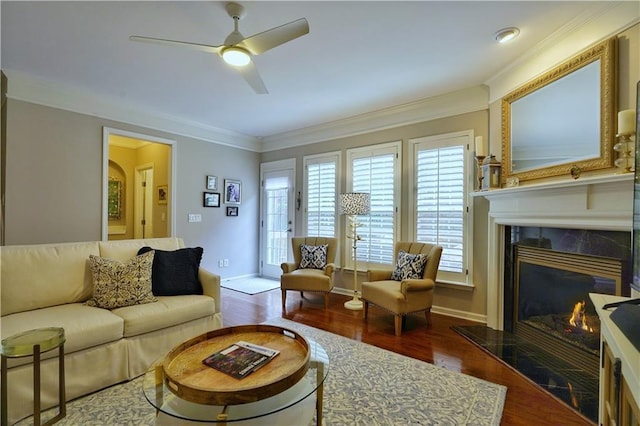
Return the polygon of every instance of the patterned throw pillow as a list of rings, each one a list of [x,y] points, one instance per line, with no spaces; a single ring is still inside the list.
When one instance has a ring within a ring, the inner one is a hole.
[[[404,279],[419,279],[423,277],[424,270],[427,260],[427,254],[413,254],[407,253],[403,250],[400,250],[398,254],[396,265],[391,277],[392,280],[401,281]]]
[[[142,255],[137,256],[124,263],[114,260],[91,255],[89,256],[90,269],[92,273],[94,286],[93,297],[86,302],[87,305],[106,309],[111,309],[133,305],[153,302],[157,301],[152,292],[152,266],[155,252],[151,251]]]
[[[327,255],[328,245],[313,246],[309,245],[301,244],[301,256],[300,269],[322,269],[326,265],[327,261]]]

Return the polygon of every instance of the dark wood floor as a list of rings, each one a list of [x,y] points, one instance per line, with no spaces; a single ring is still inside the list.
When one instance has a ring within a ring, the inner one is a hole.
[[[287,292],[287,313],[282,313],[280,289],[254,295],[250,295],[222,288],[222,308],[224,325],[229,326],[264,322],[271,318],[282,317],[431,363],[442,367],[506,386],[508,390],[501,425],[592,425],[591,422],[522,376],[471,343],[450,328],[455,325],[478,324],[469,321],[433,314],[432,328],[427,328],[424,315],[409,315],[406,324],[406,328],[401,337],[394,336],[393,316],[374,306],[370,308],[368,323],[363,323],[362,311],[348,311],[342,304],[349,298],[331,293],[330,306],[326,312],[323,308],[322,296],[309,293],[302,299],[298,292]]]

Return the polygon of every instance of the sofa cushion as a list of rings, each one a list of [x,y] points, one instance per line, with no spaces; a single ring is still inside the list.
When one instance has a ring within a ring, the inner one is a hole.
[[[152,251],[139,256],[136,256],[125,263],[92,255],[89,259],[94,282],[94,289],[92,298],[86,302],[90,306],[95,306],[107,309],[112,309],[125,306],[155,302],[156,300],[152,292],[151,280],[154,252]]]
[[[89,255],[99,253],[97,242],[81,242],[77,243],[67,243],[9,246],[0,247],[0,281],[1,285],[0,298],[1,316],[68,303],[84,302],[91,297],[93,287],[88,262]]]
[[[144,246],[149,246],[163,250],[175,250],[184,247],[183,239],[171,237],[169,238],[161,238],[139,239],[126,240],[108,241],[103,241],[98,243],[100,252],[100,256],[116,260],[123,262],[137,255],[138,250]]]
[[[301,254],[300,268],[303,269],[311,268],[312,269],[322,269],[327,263],[327,254],[328,246],[327,244],[315,246],[303,244],[300,246]]]
[[[396,264],[391,276],[391,280],[401,281],[404,279],[418,279],[423,277],[425,267],[427,260],[427,254],[416,254],[408,253],[401,249],[398,253]]]
[[[155,303],[118,308],[111,311],[114,315],[117,315],[124,320],[124,336],[129,337],[151,332],[215,314],[215,302],[213,298],[202,295],[184,295],[180,296],[159,296],[157,302]]]
[[[18,333],[33,329],[49,327],[62,327],[65,331],[65,353],[71,353],[121,339],[123,336],[124,320],[108,310],[89,306],[82,303],[74,303],[12,314],[2,317],[1,328],[2,337],[5,338]],[[31,361],[29,357],[16,359],[10,362],[11,366],[23,364]],[[43,359],[57,356],[58,351],[50,351],[42,354]]]
[[[203,294],[203,289],[198,277],[199,267],[203,253],[203,247],[186,248],[170,251],[156,249],[146,246],[138,250],[138,255],[154,250],[154,256],[152,270],[152,291],[155,296],[169,296],[193,294]]]

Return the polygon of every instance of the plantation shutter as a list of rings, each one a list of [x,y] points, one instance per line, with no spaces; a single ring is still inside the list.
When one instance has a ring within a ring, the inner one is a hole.
[[[306,166],[306,180],[307,184],[306,189],[307,204],[306,209],[306,236],[336,237],[336,202],[337,180],[337,165],[335,160],[330,159],[310,162]]]
[[[465,211],[464,158],[465,150],[463,145],[458,145],[434,148],[419,148],[416,157],[416,235],[417,241],[444,246],[439,268],[439,270],[460,273],[464,273],[464,229]]]
[[[370,214],[366,216],[358,216],[358,221],[363,225],[358,228],[358,233],[362,238],[358,243],[357,257],[359,261],[384,264],[394,264],[393,254],[396,231],[396,209],[395,194],[399,188],[396,184],[396,169],[397,147],[392,149],[386,149],[381,152],[374,152],[368,155],[357,155],[352,160],[352,191],[370,193]]]

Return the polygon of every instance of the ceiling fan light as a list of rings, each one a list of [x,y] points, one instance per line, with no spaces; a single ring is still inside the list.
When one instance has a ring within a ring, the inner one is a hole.
[[[514,27],[510,27],[508,28],[502,29],[498,31],[495,35],[495,39],[500,43],[506,43],[512,40],[518,36],[520,32],[519,28]]]
[[[242,67],[248,65],[251,59],[248,53],[243,49],[235,47],[230,47],[225,49],[222,53],[223,60],[230,65]]]

